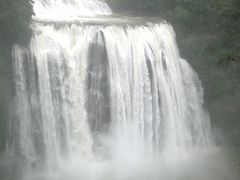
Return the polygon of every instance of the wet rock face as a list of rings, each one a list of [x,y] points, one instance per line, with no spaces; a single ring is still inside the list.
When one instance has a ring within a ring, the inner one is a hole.
[[[88,57],[87,80],[87,109],[88,117],[91,128],[93,132],[92,133],[96,135],[99,133],[104,133],[108,132],[109,125],[111,120],[110,99],[109,70],[109,66],[106,48],[104,41],[103,33],[98,32],[95,36],[92,42],[89,47]]]

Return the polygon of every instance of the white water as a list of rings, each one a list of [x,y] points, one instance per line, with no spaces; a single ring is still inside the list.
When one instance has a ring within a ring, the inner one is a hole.
[[[175,34],[171,26],[167,23],[153,24],[146,26],[115,26],[92,26],[68,25],[59,27],[33,22],[33,36],[30,44],[26,48],[18,46],[13,47],[15,85],[16,93],[13,111],[13,117],[9,126],[8,155],[17,157],[21,163],[23,180],[47,179],[52,180],[56,179],[83,180],[92,179],[97,180],[156,179],[182,179],[197,180],[204,179],[211,180],[220,177],[207,174],[202,175],[201,171],[208,171],[212,164],[204,164],[207,158],[207,152],[211,144],[210,122],[209,117],[203,106],[203,90],[197,75],[191,67],[185,60],[180,58],[175,39]],[[34,8],[37,18],[58,20],[75,18],[83,14],[87,16],[111,13],[110,9],[107,5],[94,0],[56,1],[35,0]],[[96,9],[86,8],[89,3]],[[64,14],[62,9],[69,9]],[[194,173],[200,173],[201,175],[195,176]]]
[[[85,16],[107,15],[108,15],[112,14],[111,10],[108,5],[104,2],[96,0],[33,0],[34,2],[34,10],[35,16],[37,19],[50,20],[60,20],[77,19],[78,17]]]

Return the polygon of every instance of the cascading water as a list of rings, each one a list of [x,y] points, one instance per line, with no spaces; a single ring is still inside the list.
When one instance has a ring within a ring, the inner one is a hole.
[[[58,20],[75,19],[78,17],[85,16],[90,17],[88,16],[104,15],[108,15],[112,14],[111,10],[107,4],[103,2],[96,0],[33,0],[34,2],[34,11],[38,19],[47,19]]]
[[[33,36],[28,47],[21,47],[17,45],[13,48],[13,63],[16,95],[14,100],[13,117],[9,125],[8,152],[11,156],[19,157],[23,160],[26,173],[25,179],[35,179],[28,174],[38,171],[55,173],[68,162],[76,161],[79,163],[88,162],[110,161],[114,168],[107,179],[127,179],[118,174],[115,170],[121,166],[133,163],[144,163],[143,158],[159,156],[161,162],[175,160],[195,149],[203,150],[211,144],[210,135],[210,124],[208,115],[203,108],[203,90],[197,75],[186,61],[180,58],[175,39],[175,34],[171,26],[165,22],[154,24],[149,23],[142,25],[121,24],[109,25],[81,25],[80,16],[111,15],[111,10],[105,3],[94,0],[47,0],[34,0],[35,20],[32,24]],[[44,20],[58,21],[63,20],[78,20],[79,23],[64,24],[58,25],[44,22]],[[80,174],[84,174],[84,168],[79,168]],[[96,175],[91,179],[100,179],[100,176]]]

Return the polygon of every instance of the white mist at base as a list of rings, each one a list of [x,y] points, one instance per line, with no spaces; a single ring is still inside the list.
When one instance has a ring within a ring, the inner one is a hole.
[[[70,161],[66,161],[59,170],[54,172],[40,171],[32,171],[21,175],[22,179],[27,180],[150,180],[204,180],[239,180],[239,174],[236,167],[233,163],[229,161],[227,156],[218,149],[212,149],[211,152],[202,152],[202,150],[189,151],[187,156],[182,157],[174,156],[175,160],[169,161],[164,157],[155,155],[151,157],[141,157],[141,159],[132,159],[129,161],[125,161],[125,159],[99,161],[101,160],[87,160],[81,157],[76,157]],[[19,176],[15,179],[20,179]]]
[[[56,25],[50,23],[32,22],[33,34],[29,47],[13,46],[13,68],[15,84],[15,97],[11,120],[9,124],[9,133],[7,154],[15,160],[13,180],[109,180],[189,180],[227,180],[234,180],[235,176],[230,173],[220,158],[215,162],[215,153],[210,152],[212,147],[209,116],[203,107],[203,90],[198,76],[187,62],[180,58],[175,38],[175,34],[171,26],[164,22],[159,24],[137,25],[107,25],[85,26],[74,24]],[[112,11],[102,2],[91,0],[53,1],[35,0],[35,11],[37,19],[52,19],[57,21],[76,18],[80,15],[91,16],[108,14]]]

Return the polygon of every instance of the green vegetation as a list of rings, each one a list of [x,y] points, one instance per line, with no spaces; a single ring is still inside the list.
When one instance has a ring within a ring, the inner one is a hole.
[[[6,120],[8,116],[8,112],[10,108],[10,103],[12,99],[12,86],[11,57],[11,49],[14,43],[25,44],[28,42],[31,36],[31,31],[29,27],[29,24],[31,20],[32,10],[32,2],[29,0],[0,0],[0,86],[1,84],[0,93],[0,153],[4,149],[5,145],[6,126]]]
[[[181,56],[188,60],[199,74],[205,88],[205,98],[207,107],[210,112],[214,129],[222,129],[222,133],[227,136],[226,142],[233,144],[240,144],[240,133],[239,129],[240,125],[240,42],[240,0],[108,0],[109,5],[114,7],[115,11],[127,13],[136,16],[159,16],[170,22],[176,30]]]

